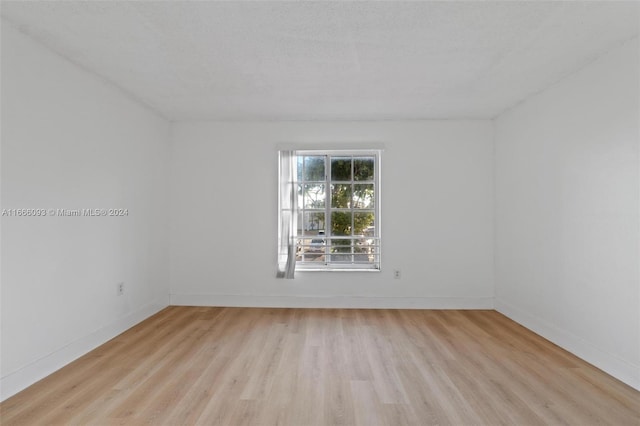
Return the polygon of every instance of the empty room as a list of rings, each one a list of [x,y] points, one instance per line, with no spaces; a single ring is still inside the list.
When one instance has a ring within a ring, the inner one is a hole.
[[[640,1],[430,1],[418,2],[336,1],[4,1],[0,1],[1,31],[0,425],[116,424],[193,425],[640,425]]]

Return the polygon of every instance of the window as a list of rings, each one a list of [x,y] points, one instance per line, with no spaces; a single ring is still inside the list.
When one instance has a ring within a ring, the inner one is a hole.
[[[281,151],[281,162],[280,227],[287,235],[281,234],[281,255],[286,254],[290,270],[380,270],[380,264],[380,150],[355,150],[317,151],[305,150],[301,151],[290,151],[284,160]],[[284,252],[283,240],[287,240],[287,250]],[[282,268],[286,268],[286,262],[281,258]]]

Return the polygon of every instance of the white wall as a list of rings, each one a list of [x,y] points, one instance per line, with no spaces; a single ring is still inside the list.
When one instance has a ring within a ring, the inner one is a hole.
[[[208,305],[394,307],[493,307],[493,124],[489,121],[441,121],[437,122],[318,122],[256,123],[184,123],[173,126],[171,211],[171,304]],[[384,143],[382,162],[382,272],[299,272],[294,280],[276,279],[277,206],[277,144],[285,142],[301,143],[311,147],[322,147],[324,143],[367,142]],[[392,269],[401,269],[402,279],[393,280]]]
[[[636,39],[616,49],[589,66],[496,119],[496,309],[633,386],[640,388],[640,265],[639,84],[638,43]]]
[[[128,217],[2,217],[1,358],[1,398],[5,398],[83,354],[168,304],[167,184],[169,137],[169,123],[146,110],[100,79],[80,69],[27,38],[3,20],[2,25],[2,165],[1,200],[3,209],[31,208],[58,209],[105,208],[129,208]],[[125,295],[116,296],[116,283],[125,281]]]

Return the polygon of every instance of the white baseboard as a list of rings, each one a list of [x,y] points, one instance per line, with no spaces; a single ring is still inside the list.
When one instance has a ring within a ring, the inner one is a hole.
[[[598,348],[581,338],[522,310],[502,300],[495,298],[495,310],[575,355],[621,381],[640,391],[640,367]]]
[[[3,401],[82,356],[104,343],[166,307],[166,305],[161,302],[151,303],[138,310],[123,317],[111,324],[75,341],[36,361],[18,370],[0,378],[0,401]]]
[[[349,308],[372,309],[494,309],[494,297],[465,298],[447,297],[381,297],[359,296],[262,296],[215,294],[200,295],[187,294],[172,294],[170,298],[171,305],[194,306],[254,307],[293,308]]]

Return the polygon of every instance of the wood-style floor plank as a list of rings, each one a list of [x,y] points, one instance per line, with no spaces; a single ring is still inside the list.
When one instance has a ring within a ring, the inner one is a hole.
[[[169,307],[53,374],[0,404],[1,425],[75,424],[90,425],[132,424],[175,425],[461,425],[521,425],[640,425],[640,393],[494,311],[365,310]]]

